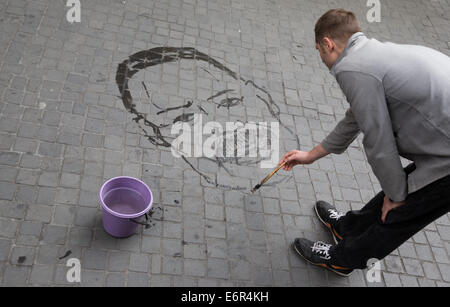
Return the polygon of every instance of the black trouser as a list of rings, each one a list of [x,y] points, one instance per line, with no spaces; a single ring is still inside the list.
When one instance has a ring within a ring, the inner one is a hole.
[[[351,269],[363,269],[367,267],[367,260],[374,258],[380,260],[388,255],[416,233],[432,222],[448,212],[450,208],[450,175],[436,181],[417,191],[408,195],[404,205],[388,212],[385,223],[381,222],[381,210],[385,193],[380,192],[360,210],[349,212],[340,219],[336,230],[344,239],[330,250],[334,264]],[[411,165],[404,169],[409,174],[415,167]]]

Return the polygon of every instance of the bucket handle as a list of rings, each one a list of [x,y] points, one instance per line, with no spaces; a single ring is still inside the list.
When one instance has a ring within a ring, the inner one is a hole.
[[[144,214],[145,218],[145,222],[136,221],[136,220],[130,218],[129,221],[130,221],[137,224],[145,226],[145,228],[149,228],[150,226],[150,224],[148,222],[148,217],[147,213]]]

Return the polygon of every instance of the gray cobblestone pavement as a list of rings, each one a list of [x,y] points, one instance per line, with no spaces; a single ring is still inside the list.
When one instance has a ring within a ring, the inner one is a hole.
[[[367,283],[364,271],[355,271],[350,278],[342,278],[305,263],[289,248],[293,239],[300,236],[332,242],[330,235],[315,218],[312,204],[319,199],[330,201],[343,211],[362,207],[380,188],[364,156],[359,137],[344,154],[330,156],[312,165],[298,167],[290,174],[281,171],[272,180],[286,179],[281,183],[262,188],[253,196],[247,191],[268,173],[257,165],[232,164],[225,168],[205,159],[190,159],[191,166],[165,149],[152,144],[124,107],[115,81],[118,64],[136,52],[157,47],[195,47],[247,80],[265,88],[280,108],[281,131],[280,154],[297,147],[296,134],[301,148],[307,150],[322,140],[344,114],[347,104],[338,86],[322,63],[314,47],[313,29],[316,19],[329,8],[342,7],[356,11],[366,35],[382,40],[427,45],[450,55],[450,4],[448,0],[424,1],[415,0],[381,1],[381,23],[368,23],[366,1],[240,0],[109,0],[81,1],[81,22],[70,24],[66,19],[66,1],[50,0],[46,1],[0,0],[0,285],[80,285],[67,282],[67,258],[78,258],[81,263],[81,286],[448,286],[450,282],[450,222],[448,214],[428,226],[382,261],[381,283]],[[148,69],[138,80],[145,81],[153,103],[174,107],[190,99],[203,102],[224,84],[247,99],[240,110],[201,103],[209,118],[236,121],[274,121],[265,105],[257,101],[258,89],[232,80],[206,62],[182,60]],[[151,227],[125,239],[114,239],[103,231],[97,193],[104,180],[118,175],[136,176],[149,184],[154,194]],[[146,94],[138,81],[130,86],[141,112],[149,112],[145,104]],[[247,190],[215,189],[197,170],[226,185],[243,187]]]

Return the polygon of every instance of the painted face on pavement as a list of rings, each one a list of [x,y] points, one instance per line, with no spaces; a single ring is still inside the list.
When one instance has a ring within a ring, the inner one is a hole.
[[[280,122],[280,109],[266,89],[249,80],[240,77],[233,71],[218,61],[194,48],[158,47],[135,53],[118,65],[116,76],[116,81],[124,107],[131,113],[141,135],[156,147],[171,148],[173,140],[178,136],[171,134],[172,126],[180,122],[194,125],[194,118],[201,114],[203,123],[211,121],[222,123],[225,128],[225,122],[231,121],[245,123],[252,121],[257,122],[263,119],[268,122],[273,121]],[[192,158],[182,154],[182,159],[208,183],[214,186],[229,189],[247,189],[231,179],[237,175],[236,167],[242,166],[249,167],[255,167],[264,158],[236,157],[224,156]],[[199,163],[194,159],[205,159],[219,166],[219,172],[215,174],[199,169]],[[228,142],[230,134],[236,146],[235,134],[223,132],[224,142]],[[246,141],[246,152],[250,150]],[[293,132],[286,127],[289,133]]]

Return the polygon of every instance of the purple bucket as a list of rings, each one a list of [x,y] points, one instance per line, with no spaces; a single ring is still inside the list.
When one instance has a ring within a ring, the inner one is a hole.
[[[103,209],[102,219],[104,228],[106,232],[115,237],[127,237],[132,235],[136,232],[138,225],[146,225],[146,223],[141,222],[142,218],[152,207],[153,196],[149,187],[144,182],[132,177],[123,176],[110,179],[103,184],[99,192],[99,199]]]

